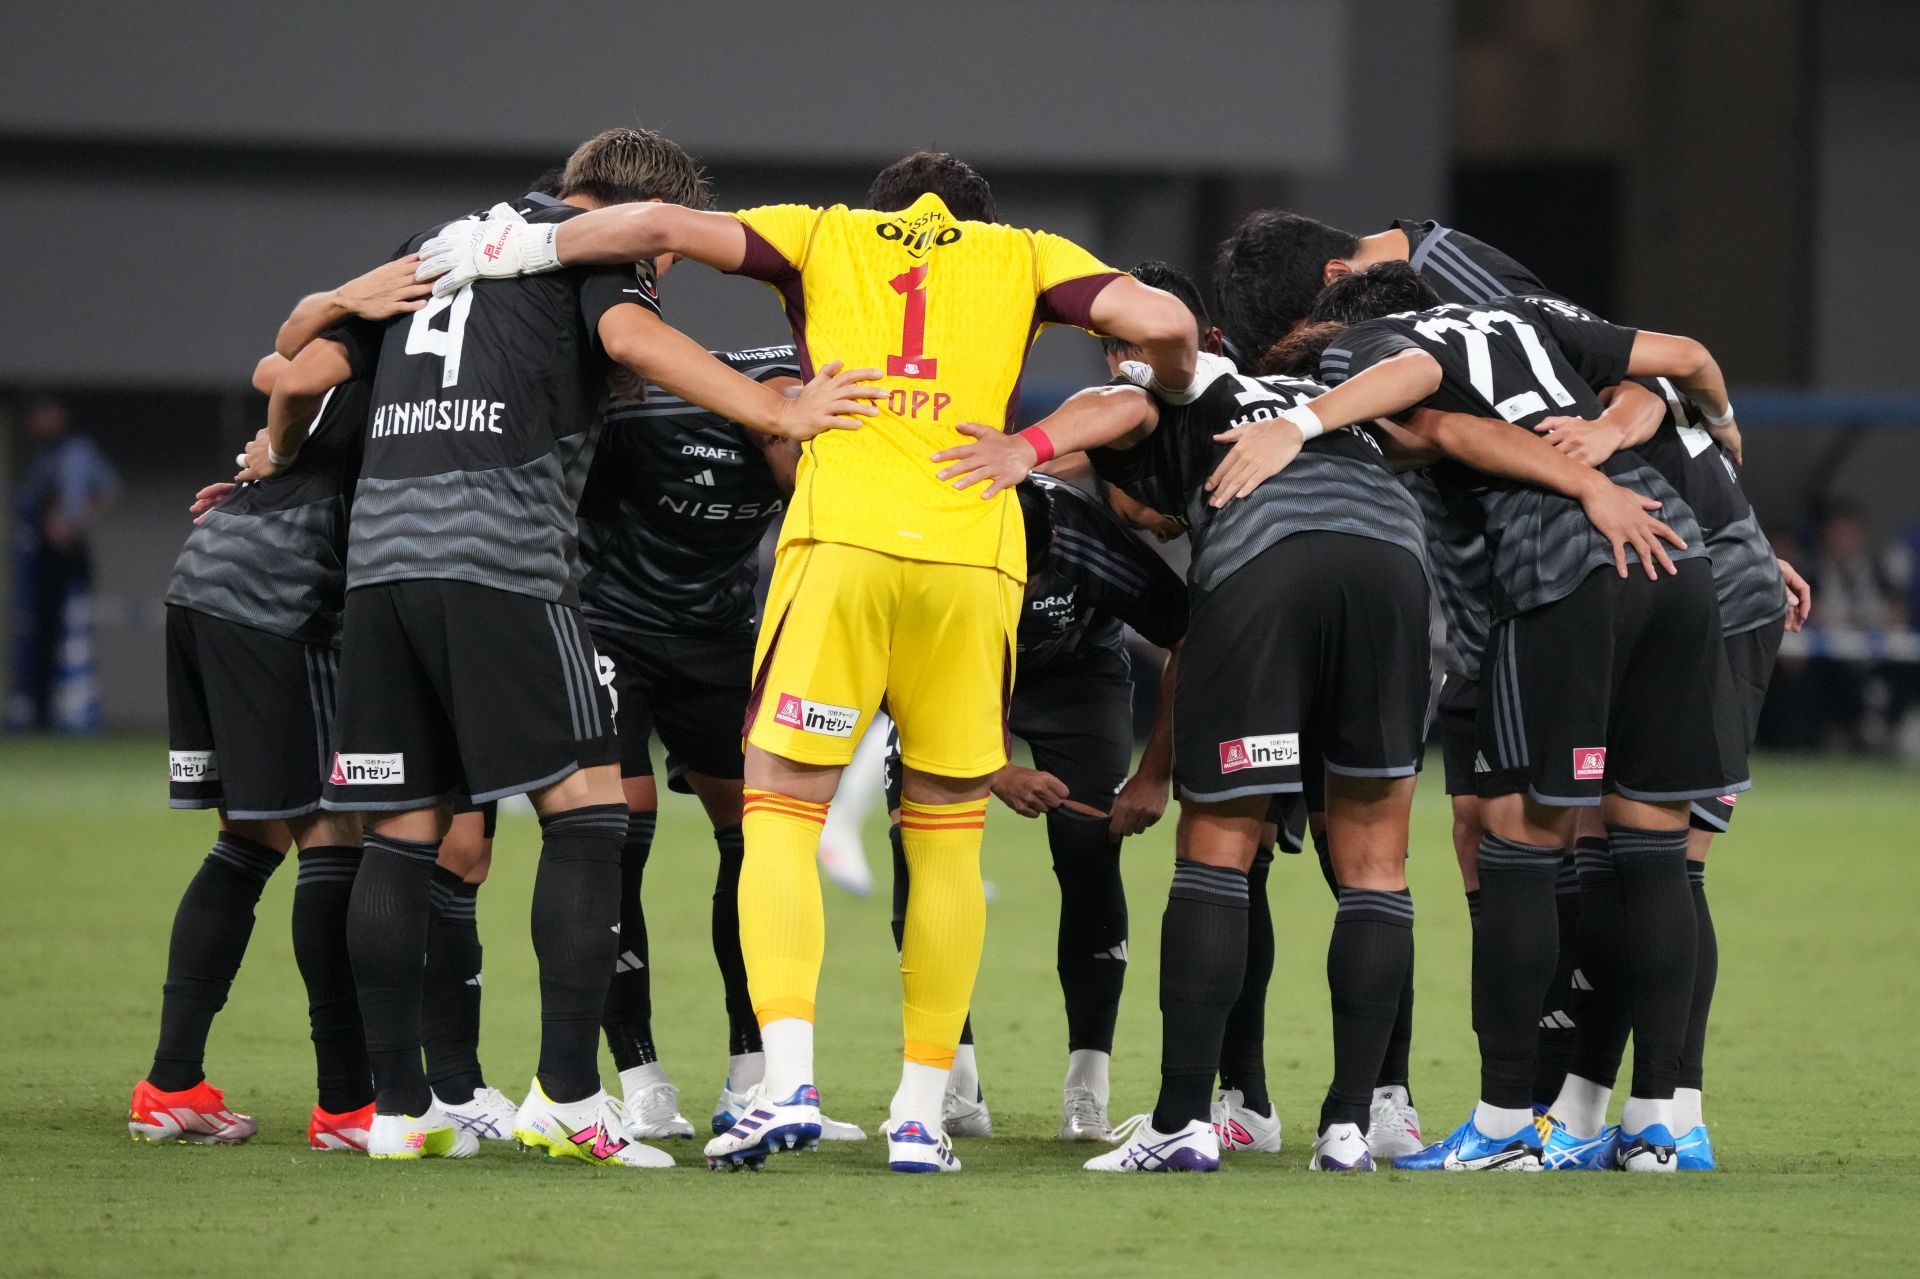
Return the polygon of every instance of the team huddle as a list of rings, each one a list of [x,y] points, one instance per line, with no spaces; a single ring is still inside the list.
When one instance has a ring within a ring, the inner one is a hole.
[[[998,223],[989,184],[949,154],[917,151],[879,173],[862,208],[779,205],[715,213],[700,166],[660,134],[621,128],[591,138],[533,191],[410,235],[387,264],[297,304],[253,378],[269,409],[232,482],[204,489],[166,597],[171,805],[219,810],[220,832],[176,912],[155,1059],[129,1107],[135,1138],[234,1145],[257,1131],[206,1079],[203,1060],[273,870],[298,848],[292,927],[317,1062],[309,1145],[391,1159],[468,1156],[493,1139],[600,1166],[669,1167],[664,1141],[695,1135],[654,1044],[644,886],[659,804],[650,737],[664,745],[667,786],[699,798],[717,850],[711,938],[724,989],[728,1062],[703,1155],[727,1171],[864,1131],[826,1116],[814,1072],[814,1016],[826,937],[816,852],[841,772],[884,707],[903,1007],[901,1076],[882,1133],[892,1171],[958,1172],[953,1140],[992,1135],[968,1017],[987,927],[980,858],[989,795],[1043,823],[1062,897],[1056,949],[1069,1038],[1059,1138],[1110,1144],[1095,1172],[1216,1171],[1227,1152],[1278,1152],[1282,1130],[1264,1072],[1265,1001],[1276,950],[1265,885],[1276,852],[1314,847],[1336,904],[1327,958],[1334,1063],[1308,1163],[1316,1171],[1712,1169],[1700,1090],[1717,955],[1703,877],[1709,843],[1730,824],[1781,632],[1805,618],[1807,587],[1771,551],[1737,482],[1742,445],[1719,365],[1698,341],[1607,323],[1487,244],[1428,220],[1361,238],[1289,212],[1249,213],[1219,250],[1211,308],[1188,275],[1157,261],[1119,272],[1065,238]],[[1414,907],[1405,877],[1412,798],[1430,730],[1438,730],[1473,935],[1472,1017],[1482,1059],[1478,1104],[1451,1136],[1427,1144],[1411,1096]],[[474,903],[490,866],[496,801],[524,793],[541,820],[531,925],[542,1007],[538,1067],[520,1103],[487,1083],[478,1056],[482,966]],[[1120,847],[1160,819],[1172,789],[1180,805],[1160,949],[1161,1089],[1151,1112],[1111,1122],[1108,1071],[1129,949]],[[793,328],[793,345],[711,354],[664,321],[658,279],[683,257],[770,285]],[[1026,352],[1046,323],[1099,335],[1112,377],[1014,433]],[[1170,653],[1137,765],[1125,627]],[[1146,533],[1191,544],[1185,581],[1150,546]],[[1605,1123],[1627,1041],[1635,1060],[1619,1124]],[[759,607],[757,546],[778,521],[776,563]],[[1010,734],[1029,744],[1032,769],[1009,762]],[[602,1086],[602,1037],[620,1084]]]

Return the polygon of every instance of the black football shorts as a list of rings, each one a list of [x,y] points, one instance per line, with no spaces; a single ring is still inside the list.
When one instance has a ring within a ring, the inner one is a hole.
[[[1293,534],[1263,551],[1211,590],[1195,596],[1175,697],[1175,775],[1182,800],[1212,804],[1252,795],[1299,792],[1306,788],[1302,758],[1321,759],[1330,773],[1361,777],[1411,777],[1419,768],[1432,674],[1427,577],[1417,557],[1393,543],[1359,535],[1315,530]]]
[[[329,647],[305,643],[173,604],[166,609],[166,652],[169,735],[169,807],[181,809],[218,808],[235,820],[279,820],[311,814],[320,807],[323,783],[331,763],[337,657]]]
[[[652,776],[653,767],[648,740],[656,731],[666,750],[669,787],[684,792],[690,789],[684,779],[688,771],[722,779],[741,779],[744,762],[740,730],[750,699],[755,638],[751,630],[734,634],[671,636],[645,634],[602,626],[591,635],[603,668],[610,668],[611,687],[619,728],[623,777]]]
[[[1724,641],[1730,677],[1729,694],[1742,731],[1735,745],[1738,751],[1730,771],[1739,776],[1748,776],[1749,757],[1757,735],[1759,720],[1785,629],[1785,613],[1766,624],[1728,637]],[[1694,828],[1715,832],[1727,832],[1733,819],[1737,793],[1729,793],[1692,802],[1691,823]]]
[[[1475,775],[1475,760],[1477,745],[1478,682],[1448,673],[1444,679],[1435,714],[1435,730],[1439,736],[1444,767],[1445,793],[1450,796],[1476,794]]]
[[[468,797],[476,805],[545,787],[584,767],[615,763],[620,757],[612,707],[596,652],[576,608],[458,580],[423,579],[380,584],[349,590],[343,627],[336,742],[325,798],[326,807],[349,811],[401,811]]]
[[[1725,689],[1729,677],[1708,560],[1681,560],[1678,574],[1651,581],[1637,571],[1622,579],[1612,567],[1597,568],[1569,596],[1497,623],[1489,639],[1480,685],[1476,748],[1489,767],[1475,774],[1482,798],[1520,793],[1549,806],[1592,806],[1608,792],[1651,803],[1707,799],[1746,789],[1738,714]]]

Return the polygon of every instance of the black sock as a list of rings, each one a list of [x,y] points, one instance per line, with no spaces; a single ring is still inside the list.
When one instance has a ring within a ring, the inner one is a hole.
[[[310,1030],[315,1056],[318,1105],[335,1115],[357,1110],[373,1100],[373,1085],[347,942],[348,911],[362,853],[358,847],[329,846],[300,849],[291,916],[294,955],[308,996]]]
[[[891,928],[897,952],[903,948],[904,923],[910,889],[910,871],[905,857],[903,839],[900,825],[896,822],[890,826],[889,836],[892,858],[892,909]]]
[[[1163,1022],[1161,1088],[1151,1123],[1159,1132],[1177,1132],[1191,1121],[1208,1119],[1226,1018],[1240,992],[1246,964],[1249,907],[1247,874],[1239,870],[1178,858],[1162,923],[1160,1000]]]
[[[1489,833],[1482,838],[1477,857],[1480,884],[1481,918],[1472,935],[1472,1017],[1481,1053],[1481,1100],[1494,1107],[1526,1110],[1531,1104],[1539,1009],[1551,980],[1558,950],[1554,887],[1561,855],[1560,847],[1523,844]]]
[[[436,865],[432,878],[433,915],[428,937],[422,1001],[422,1034],[427,1078],[436,1098],[454,1105],[467,1103],[485,1082],[478,1055],[482,996],[483,952],[477,929],[476,905],[479,885],[470,884],[446,868]]]
[[[1342,887],[1327,956],[1327,973],[1333,1012],[1334,1077],[1321,1109],[1319,1130],[1324,1133],[1331,1124],[1351,1123],[1366,1131],[1373,1092],[1413,962],[1413,906],[1409,890],[1389,891]]]
[[[1481,889],[1466,890],[1464,894],[1469,914],[1470,928],[1477,927],[1480,918],[1481,904]]]
[[[220,833],[177,905],[169,948],[158,1041],[148,1081],[161,1091],[180,1091],[197,1085],[204,1077],[204,1052],[213,1020],[225,1004],[248,944],[254,923],[254,909],[269,877],[283,859],[279,852],[230,832]]]
[[[1245,1107],[1263,1116],[1272,1113],[1264,1061],[1264,1034],[1266,1001],[1275,958],[1274,932],[1267,885],[1274,858],[1272,846],[1259,847],[1248,875],[1249,902],[1247,959],[1241,990],[1225,1023],[1219,1068],[1220,1088],[1241,1091]]]
[[[354,882],[348,918],[348,942],[375,1086],[377,1113],[421,1116],[432,1101],[422,1062],[422,1007],[425,958],[432,911],[431,885],[439,841],[417,842],[370,833],[365,836],[360,871]]]
[[[644,872],[656,829],[656,812],[628,812],[621,856],[619,892],[620,944],[605,1002],[604,1031],[616,1070],[626,1070],[658,1060],[651,1032],[650,954],[642,897]]]
[[[1412,1033],[1415,991],[1414,986],[1414,963],[1409,959],[1393,1026],[1387,1042],[1387,1047],[1376,1083],[1376,1088],[1397,1087],[1407,1091],[1410,1101],[1410,1049]]]
[[[1698,940],[1695,906],[1687,872],[1688,829],[1654,830],[1609,826],[1608,837],[1623,906],[1629,1005],[1631,1009],[1634,1050],[1631,1096],[1645,1098],[1670,1098],[1681,1076],[1693,997]]]
[[[722,977],[730,1057],[763,1051],[758,1022],[752,1006],[741,948],[738,903],[738,885],[744,853],[743,830],[737,826],[714,829],[713,835],[718,852],[718,866],[712,903],[711,935],[714,954]]]
[[[1060,807],[1051,811],[1045,818],[1052,864],[1061,892],[1056,948],[1056,965],[1066,1009],[1069,1051],[1089,1049],[1112,1053],[1114,1030],[1127,970],[1128,916],[1120,866],[1120,842],[1110,837],[1107,819]]]
[[[1696,961],[1688,1030],[1678,1083],[1679,1087],[1699,1090],[1703,1088],[1704,1049],[1710,1010],[1717,979],[1718,958],[1717,939],[1704,887],[1705,862],[1689,860],[1688,869],[1697,925]]]
[[[1573,981],[1579,946],[1579,882],[1575,856],[1562,857],[1554,888],[1559,940],[1555,971],[1541,1010],[1532,1097],[1537,1104],[1550,1106],[1559,1094],[1571,1058],[1576,1032],[1572,1013]]]
[[[619,921],[622,850],[628,832],[628,814],[623,803],[585,806],[542,817],[542,850],[533,893],[532,934],[539,969],[542,1030],[538,1069],[540,1085],[552,1101],[566,1103],[588,1098],[600,1089],[597,1051],[609,984],[623,947],[615,928]]]
[[[1610,1088],[1616,1080],[1631,1026],[1625,979],[1622,973],[1624,933],[1620,892],[1607,840],[1603,837],[1584,837],[1576,841],[1576,859],[1581,891],[1580,925],[1571,1014],[1576,1024],[1574,1048],[1568,1067],[1569,1073]]]

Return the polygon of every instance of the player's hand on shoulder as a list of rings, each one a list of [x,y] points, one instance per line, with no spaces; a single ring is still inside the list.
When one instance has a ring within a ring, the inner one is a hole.
[[[804,442],[828,430],[855,429],[862,425],[861,418],[873,416],[878,412],[871,402],[886,396],[886,389],[873,383],[883,374],[875,369],[844,370],[840,361],[832,361],[819,370],[811,381],[794,393],[788,393],[773,433],[781,438]]]
[[[1137,772],[1128,778],[1116,795],[1110,811],[1109,832],[1116,839],[1137,835],[1152,827],[1164,816],[1170,797],[1170,780],[1164,776],[1153,777]]]
[[[972,441],[931,454],[931,461],[951,463],[936,473],[939,479],[950,481],[960,491],[984,482],[989,485],[981,495],[985,500],[1024,481],[1038,464],[1038,456],[1032,444],[1020,437],[983,424],[962,422],[955,429]]]
[[[1812,591],[1809,583],[1789,562],[1779,558],[1778,564],[1785,586],[1788,605],[1785,624],[1787,630],[1796,633],[1802,630],[1809,617],[1812,603]]]
[[[1627,548],[1632,547],[1649,579],[1657,579],[1662,568],[1670,575],[1678,574],[1662,542],[1684,551],[1687,543],[1672,528],[1655,516],[1662,503],[1615,483],[1596,472],[1596,483],[1589,485],[1581,503],[1590,523],[1612,544],[1617,572],[1623,579],[1629,575]]]
[[[336,289],[336,299],[341,307],[359,318],[375,321],[422,309],[432,289],[431,284],[415,278],[421,262],[419,254],[410,254],[383,264]]]
[[[1209,504],[1216,509],[1226,506],[1230,501],[1248,496],[1269,478],[1280,473],[1299,453],[1304,443],[1300,427],[1284,417],[1245,424],[1215,435],[1214,441],[1233,445],[1203,487],[1210,493]]]
[[[1554,416],[1542,420],[1533,428],[1553,447],[1571,459],[1584,465],[1597,467],[1617,451],[1623,440],[1623,431],[1601,420],[1589,420],[1571,416]]]
[[[1226,357],[1201,351],[1197,356],[1194,376],[1187,388],[1169,389],[1160,383],[1151,365],[1143,361],[1124,361],[1120,366],[1120,375],[1146,390],[1167,404],[1184,405],[1195,401],[1219,378],[1236,372],[1236,366]]]
[[[992,793],[1016,813],[1024,817],[1037,818],[1060,806],[1070,796],[1067,785],[1051,773],[1009,764],[996,773],[991,784]]]
[[[531,224],[504,202],[493,207],[485,220],[467,219],[450,224],[420,246],[416,280],[432,280],[433,296],[448,296],[479,278],[508,278],[554,270],[560,266],[554,242],[560,223]]]

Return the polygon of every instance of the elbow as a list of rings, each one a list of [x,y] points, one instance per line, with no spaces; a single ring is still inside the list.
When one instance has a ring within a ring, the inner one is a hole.
[[[1416,402],[1423,401],[1440,390],[1444,375],[1438,361],[1424,352],[1408,352],[1398,358],[1406,363],[1407,393],[1416,396]]]
[[[1163,291],[1155,290],[1158,295],[1143,321],[1143,331],[1139,337],[1144,345],[1168,347],[1191,342],[1197,349],[1198,331],[1193,315],[1179,299]]]
[[[271,395],[277,382],[289,365],[288,359],[277,351],[261,358],[255,366],[251,379],[252,388],[264,395]]]
[[[1713,357],[1705,345],[1694,339],[1687,338],[1682,340],[1677,356],[1678,369],[1676,375],[1683,379],[1693,379],[1703,373],[1713,362]]]

